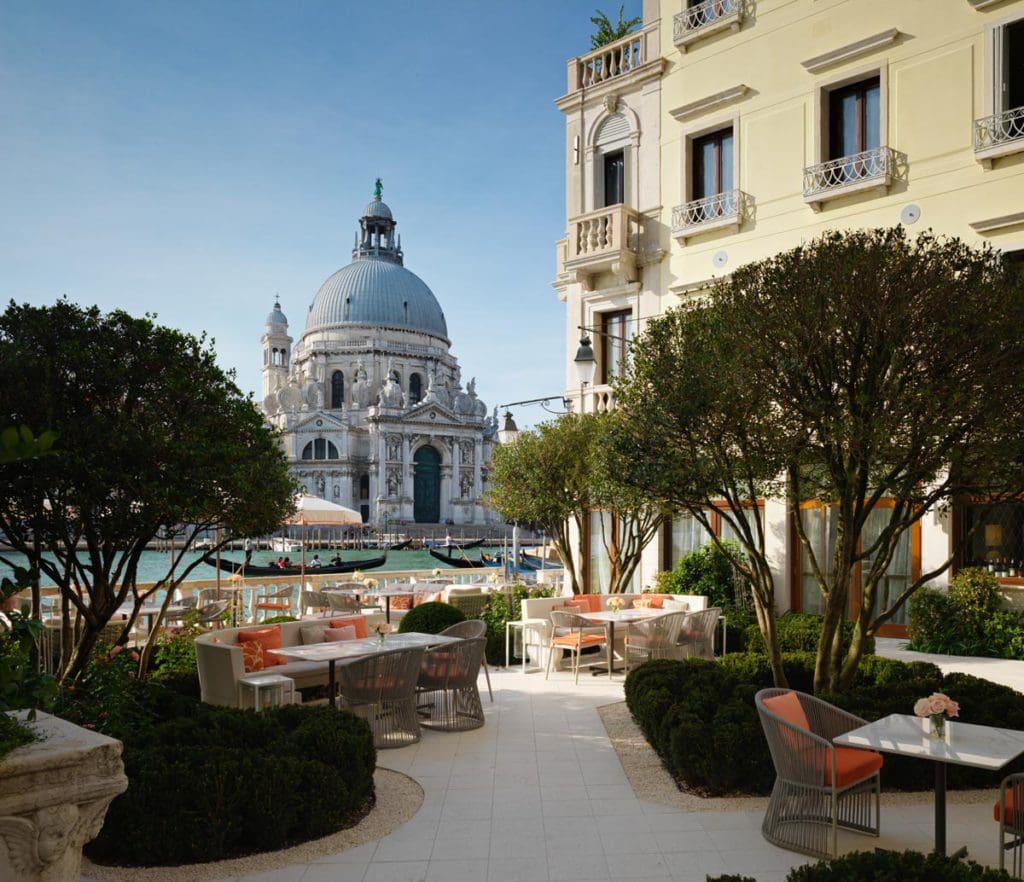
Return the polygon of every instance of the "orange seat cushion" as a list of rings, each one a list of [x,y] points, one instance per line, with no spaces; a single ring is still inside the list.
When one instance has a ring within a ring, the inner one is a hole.
[[[837,787],[842,788],[867,778],[879,771],[883,764],[883,756],[876,752],[851,748],[835,747],[836,761]],[[825,785],[832,785],[832,773],[831,764],[827,763],[825,771]]]
[[[329,628],[339,628],[351,625],[355,627],[356,639],[367,639],[368,633],[365,616],[356,616],[330,619],[329,624]]]
[[[1015,828],[1021,824],[1021,811],[1015,809],[1013,790],[1007,790],[1004,800],[1006,819],[1006,824]],[[998,799],[993,808],[993,814],[994,820],[998,823],[1002,823],[1001,807]]]
[[[583,634],[576,633],[572,634],[568,634],[557,637],[553,640],[554,645],[574,647],[579,644],[584,645],[588,645],[605,642],[605,638],[603,635],[584,633]]]
[[[242,629],[237,632],[237,643],[254,642],[260,645],[263,655],[263,668],[287,664],[286,660],[276,655],[273,651],[282,647],[280,625],[273,625],[262,628],[254,629]]]
[[[767,709],[784,720],[805,730],[810,731],[810,726],[805,713],[795,692],[787,692],[785,694],[765,699],[763,703]]]

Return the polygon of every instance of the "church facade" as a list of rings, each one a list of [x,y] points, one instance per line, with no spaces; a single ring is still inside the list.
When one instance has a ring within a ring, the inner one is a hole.
[[[497,521],[497,516],[483,505],[492,447],[496,444],[497,417],[477,395],[475,377],[463,387],[458,361],[452,354],[443,310],[428,286],[406,267],[393,213],[382,200],[382,187],[378,179],[374,199],[365,207],[349,264],[327,278],[311,302],[301,336],[295,344],[278,301],[266,320],[263,338],[263,409],[269,423],[279,429],[292,472],[309,493],[360,511],[365,522],[481,525]]]

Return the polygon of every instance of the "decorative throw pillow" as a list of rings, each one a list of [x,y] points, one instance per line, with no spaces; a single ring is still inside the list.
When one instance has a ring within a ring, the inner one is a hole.
[[[282,648],[280,625],[273,625],[262,628],[244,629],[238,631],[237,638],[238,642],[255,641],[263,648],[263,668],[287,664],[286,660],[269,651]]]
[[[651,608],[653,604],[651,595],[647,594],[641,594],[634,599],[633,606],[635,608],[642,609]]]
[[[263,649],[260,643],[256,641],[243,641],[239,643],[242,649],[244,669],[245,673],[252,673],[264,670],[264,660]]]
[[[366,639],[368,636],[366,618],[361,615],[348,617],[332,618],[328,623],[330,628],[340,628],[349,625],[354,625],[357,639]]]
[[[689,612],[689,604],[684,601],[672,599],[668,599],[663,602],[662,608],[667,611],[676,612]]]
[[[324,642],[325,638],[324,635],[328,625],[313,625],[300,628],[300,637],[302,645],[310,645]]]
[[[349,625],[338,628],[327,628],[324,632],[324,642],[337,642],[353,640],[357,639],[355,625]]]

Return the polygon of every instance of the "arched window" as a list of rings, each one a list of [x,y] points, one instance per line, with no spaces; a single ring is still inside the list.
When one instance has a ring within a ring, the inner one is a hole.
[[[344,402],[344,376],[341,370],[333,372],[331,380],[331,409],[342,409]]]
[[[339,454],[336,446],[331,442],[321,438],[308,442],[303,449],[301,456],[301,460],[335,460],[339,459]]]
[[[422,379],[419,373],[412,373],[409,378],[409,403],[412,404],[419,402],[422,397]]]

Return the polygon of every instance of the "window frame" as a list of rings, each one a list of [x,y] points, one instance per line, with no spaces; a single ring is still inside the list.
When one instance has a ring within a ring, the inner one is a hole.
[[[732,151],[732,170],[733,190],[741,190],[740,173],[740,150],[741,146],[740,127],[740,118],[738,113],[719,115],[699,124],[685,129],[681,140],[682,152],[681,160],[682,196],[684,205],[702,197],[695,196],[694,179],[694,171],[696,163],[696,144],[701,140],[729,129],[732,133],[733,144]]]
[[[881,147],[881,140],[877,148],[868,146],[866,140],[868,124],[866,95],[871,88],[877,87],[879,92],[879,131],[881,127],[881,83],[879,77],[869,77],[828,91],[828,161],[844,158]],[[837,99],[846,94],[853,94],[856,102],[856,149],[851,153],[846,152],[836,153],[836,134],[840,143],[844,138],[845,130],[841,113],[837,113]]]
[[[608,385],[619,376],[627,365],[629,344],[635,333],[635,317],[631,308],[599,313],[601,346],[600,371],[600,385]],[[618,371],[613,375],[610,370],[615,347],[622,347],[617,361]],[[622,322],[622,329],[612,328],[611,321]]]

